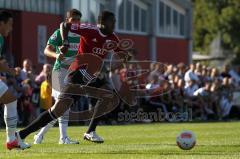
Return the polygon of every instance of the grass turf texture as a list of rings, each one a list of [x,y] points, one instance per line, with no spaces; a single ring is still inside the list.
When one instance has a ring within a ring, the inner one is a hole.
[[[89,159],[93,158],[100,159],[111,159],[115,158],[134,159],[141,159],[154,158],[169,159],[176,158],[174,159],[199,158],[205,159],[212,158],[210,159],[233,158],[240,158],[240,122],[230,122],[226,123],[201,123],[165,124],[161,123],[151,124],[127,125],[121,126],[98,126],[98,133],[105,138],[105,144],[96,144],[81,140],[86,127],[69,127],[68,132],[69,136],[80,141],[80,145],[58,145],[58,139],[59,135],[58,128],[56,127],[50,130],[45,137],[43,143],[40,145],[34,145],[29,149],[23,151],[21,150],[14,150],[10,151],[5,149],[3,145],[0,148],[0,159],[12,158],[19,158],[24,159],[28,158],[35,159],[45,159],[49,158],[62,159],[70,159],[74,158]],[[176,145],[175,140],[178,133],[183,130],[191,130],[195,133],[197,140],[197,144],[191,151],[186,151],[179,149]],[[5,130],[1,128],[0,135],[1,144],[5,142]],[[34,133],[26,139],[27,142],[32,143]]]

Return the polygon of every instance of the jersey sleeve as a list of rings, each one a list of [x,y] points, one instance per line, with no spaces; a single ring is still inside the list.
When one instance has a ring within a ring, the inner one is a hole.
[[[70,31],[74,33],[78,34],[84,37],[92,35],[96,29],[95,29],[96,27],[92,25],[88,24],[71,24]]]
[[[62,45],[62,41],[60,33],[60,30],[59,29],[55,31],[50,37],[47,43],[49,45],[56,46],[54,47],[58,46],[61,46]]]

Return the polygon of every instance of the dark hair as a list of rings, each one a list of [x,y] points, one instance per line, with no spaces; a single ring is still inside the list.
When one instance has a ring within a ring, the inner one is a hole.
[[[70,9],[72,10],[67,11],[66,16],[66,18],[72,17],[72,16],[76,15],[80,16],[81,19],[82,15],[82,14],[79,10],[75,9]]]
[[[10,18],[13,18],[12,14],[9,12],[5,10],[1,10],[0,13],[0,22],[3,21],[5,23],[7,23]]]
[[[108,18],[116,16],[114,15],[115,14],[109,11],[102,11],[98,17],[98,23],[100,23],[106,21]]]

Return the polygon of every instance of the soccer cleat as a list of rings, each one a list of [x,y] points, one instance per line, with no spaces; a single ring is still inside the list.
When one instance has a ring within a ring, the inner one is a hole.
[[[6,144],[6,148],[10,150],[15,149],[15,148],[18,149],[22,149],[23,150],[31,147],[32,146],[27,143],[24,143],[22,139],[20,137],[18,132],[16,132],[16,139],[14,141],[8,142]]]
[[[79,142],[71,139],[68,137],[64,137],[66,138],[62,138],[59,140],[59,144],[79,144]]]
[[[19,148],[23,150],[31,147],[31,145],[27,143],[24,142],[21,138],[18,131],[17,130],[16,135],[18,142]]]
[[[101,137],[97,135],[95,131],[93,131],[89,133],[84,133],[84,138],[83,136],[84,140],[86,140],[96,143],[103,143],[104,141],[105,140]]]
[[[41,144],[43,139],[43,136],[41,135],[36,135],[38,134],[34,135],[34,144]]]
[[[14,141],[8,142],[6,144],[6,148],[9,150],[11,150],[15,148],[19,148],[18,141],[16,138]]]

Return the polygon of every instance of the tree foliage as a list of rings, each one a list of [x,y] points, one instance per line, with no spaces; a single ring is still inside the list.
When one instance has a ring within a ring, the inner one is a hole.
[[[240,57],[240,0],[193,0],[194,7],[193,18],[193,26],[194,31],[193,35],[194,43],[194,50],[195,50],[207,53],[209,52],[209,46],[212,41],[219,35],[221,36],[221,40],[223,49],[229,50],[233,53],[238,57]],[[240,63],[240,58],[236,58],[235,62]]]

